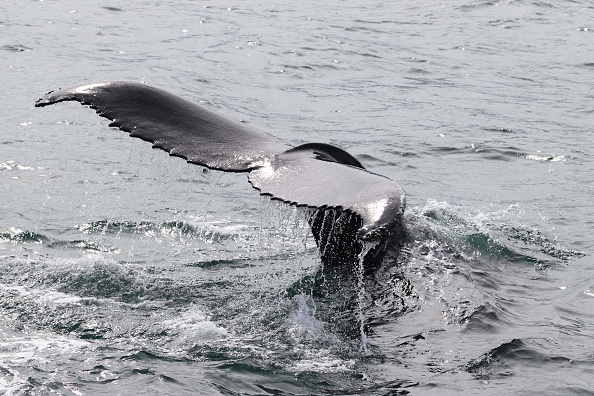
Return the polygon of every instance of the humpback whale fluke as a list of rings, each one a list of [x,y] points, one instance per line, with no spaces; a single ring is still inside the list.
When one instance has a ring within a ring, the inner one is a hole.
[[[109,126],[117,127],[135,137],[153,143],[153,147],[166,151],[172,156],[180,157],[191,163],[226,172],[249,172],[248,180],[260,193],[293,205],[309,207],[315,209],[309,221],[324,262],[339,262],[357,257],[365,241],[379,241],[378,247],[368,254],[370,260],[381,261],[386,242],[392,237],[402,237],[402,218],[405,207],[405,193],[401,186],[391,179],[365,170],[359,161],[342,149],[325,143],[309,143],[294,147],[271,135],[162,90],[141,83],[127,82],[104,82],[82,85],[50,92],[36,102],[35,107],[42,107],[64,101],[77,101],[94,109],[99,115],[112,121]]]

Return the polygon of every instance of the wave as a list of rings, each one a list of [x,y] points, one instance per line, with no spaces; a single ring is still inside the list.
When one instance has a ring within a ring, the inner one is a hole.
[[[517,223],[522,211],[517,205],[512,205],[505,209],[491,212],[487,211],[480,211],[472,212],[467,208],[451,205],[446,202],[439,202],[429,199],[425,205],[412,208],[409,220],[413,227],[413,231],[420,240],[429,239],[437,241],[448,248],[455,247],[456,251],[451,255],[469,258],[480,256],[496,260],[531,264],[543,268],[562,262],[581,257],[586,254],[581,251],[567,248],[549,237],[542,231],[532,226]]]
[[[462,155],[467,156],[470,154],[475,155],[479,155],[485,159],[489,160],[506,161],[511,161],[519,159],[529,160],[543,162],[565,162],[576,159],[575,157],[555,154],[548,154],[538,151],[532,153],[528,153],[516,147],[491,147],[484,145],[479,145],[471,144],[465,147],[452,147],[448,146],[434,147],[430,148],[428,152],[440,155]],[[502,128],[498,129],[494,128],[483,128],[489,132],[514,133],[511,129]]]
[[[26,230],[18,230],[13,228],[10,232],[0,232],[0,243],[9,243],[18,245],[35,244],[41,244],[49,248],[68,249],[113,253],[120,251],[115,247],[104,246],[94,241],[82,240],[78,239],[72,240],[60,240],[37,232]]]
[[[307,252],[314,255],[315,245],[306,221],[306,214],[299,208],[283,208],[280,204],[267,202],[263,204],[263,219],[258,223],[251,222],[238,224],[227,220],[206,219],[204,215],[181,220],[145,220],[103,219],[80,224],[73,227],[44,233],[13,228],[0,233],[0,243],[6,243],[26,246],[32,244],[43,245],[33,248],[42,251],[43,248],[116,254],[133,254],[129,251],[141,243],[145,254],[154,257],[161,251],[173,253],[183,250],[196,252],[196,260],[188,265],[208,267],[219,266],[227,262],[236,263],[238,259],[287,259]]]
[[[50,240],[47,236],[32,231],[11,229],[11,232],[0,232],[0,243],[12,243],[16,244],[27,243],[42,243],[46,242]]]
[[[206,224],[196,225],[184,220],[177,220],[156,222],[145,220],[136,221],[118,220],[99,220],[75,226],[75,229],[86,234],[114,234],[119,236],[123,234],[138,234],[151,236],[158,235],[165,235],[175,237],[181,237],[198,239],[214,243],[222,243],[238,235],[229,229],[223,230],[217,230]]]

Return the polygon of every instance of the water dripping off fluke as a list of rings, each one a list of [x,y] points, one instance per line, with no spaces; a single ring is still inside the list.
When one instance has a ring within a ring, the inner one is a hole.
[[[309,212],[303,208],[289,205],[276,201],[271,200],[267,197],[262,197],[260,202],[261,208],[261,214],[260,221],[257,232],[257,250],[261,251],[265,251],[277,257],[290,257],[301,258],[314,246],[308,224],[308,220]]]
[[[365,266],[364,264],[365,258],[369,251],[376,247],[379,242],[375,241],[371,242],[367,241],[362,241],[363,247],[358,257],[357,278],[357,320],[358,318],[361,341],[359,352],[365,355],[368,355],[368,340],[365,331],[365,320],[364,311],[366,291],[365,288]]]

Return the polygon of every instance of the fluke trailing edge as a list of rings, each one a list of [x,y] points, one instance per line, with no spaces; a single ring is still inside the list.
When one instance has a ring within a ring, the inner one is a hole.
[[[359,161],[342,149],[323,143],[309,143],[293,147],[268,134],[162,90],[141,83],[127,82],[104,82],[82,85],[50,92],[36,102],[35,106],[41,107],[64,101],[77,101],[94,109],[99,115],[112,121],[109,125],[127,132],[132,136],[153,143],[153,147],[166,151],[172,156],[180,157],[191,163],[226,172],[249,172],[248,180],[260,193],[293,205],[309,207],[313,209],[309,222],[324,262],[338,263],[355,258],[362,250],[363,242],[379,242],[365,260],[381,261],[387,241],[402,234],[402,218],[405,207],[405,193],[399,184],[386,177],[365,170]]]

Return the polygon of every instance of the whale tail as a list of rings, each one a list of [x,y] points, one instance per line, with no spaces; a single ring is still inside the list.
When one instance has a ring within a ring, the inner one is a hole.
[[[356,259],[366,241],[377,242],[379,247],[367,254],[366,261],[379,261],[383,256],[382,251],[389,239],[401,234],[402,218],[406,202],[406,196],[401,186],[389,178],[367,171],[356,158],[340,148],[322,143],[309,143],[293,148],[278,138],[160,89],[133,82],[104,82],[77,86],[48,93],[36,102],[35,107],[42,107],[64,101],[77,101],[94,109],[99,115],[112,121],[109,125],[128,133],[132,136],[152,143],[154,148],[163,150],[190,163],[226,172],[249,172],[248,180],[261,194],[291,204],[315,209],[309,222],[324,262],[349,262]]]

